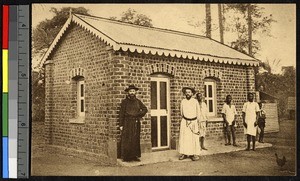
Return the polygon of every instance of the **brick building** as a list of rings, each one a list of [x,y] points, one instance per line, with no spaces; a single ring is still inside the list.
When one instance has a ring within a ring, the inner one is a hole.
[[[84,157],[93,159],[97,158],[105,163],[116,163],[119,144],[120,134],[118,127],[118,111],[121,101],[125,96],[124,88],[130,84],[134,84],[140,88],[137,97],[143,101],[149,111],[143,119],[141,126],[141,142],[142,152],[150,152],[154,150],[174,149],[178,146],[179,128],[181,118],[179,108],[181,99],[184,97],[181,91],[183,86],[191,86],[204,93],[209,109],[208,139],[218,139],[223,136],[223,124],[220,112],[227,93],[232,95],[239,115],[237,131],[241,136],[243,132],[241,116],[242,105],[246,100],[247,92],[255,92],[254,67],[258,65],[258,60],[241,53],[227,46],[208,38],[192,34],[156,28],[144,27],[103,18],[74,14],[70,14],[69,18],[43,57],[45,69],[46,93],[45,137],[47,145],[52,148],[66,150],[73,154],[79,154]]]

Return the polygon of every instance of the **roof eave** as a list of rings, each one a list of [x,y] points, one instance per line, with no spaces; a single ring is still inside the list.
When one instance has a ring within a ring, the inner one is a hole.
[[[116,51],[124,51],[124,52],[128,51],[133,53],[134,52],[141,53],[143,52],[148,55],[152,55],[167,56],[178,58],[192,59],[197,60],[208,62],[222,63],[229,64],[237,65],[252,66],[259,66],[259,61],[254,59],[252,60],[228,58],[229,57],[218,57],[210,55],[206,55],[188,52],[184,52],[176,50],[171,50],[163,49],[155,47],[147,47],[143,46],[123,44],[121,43],[117,45],[119,46],[115,46],[112,48]]]
[[[203,61],[208,62],[222,63],[229,64],[249,66],[259,66],[259,60],[251,57],[252,60],[228,58],[229,57],[218,57],[210,55],[205,55],[196,53],[179,51],[180,50],[169,50],[161,48],[135,45],[131,45],[124,43],[120,43],[114,40],[113,39],[97,29],[80,18],[71,13],[68,19],[59,32],[42,58],[42,62],[45,62],[47,60],[59,41],[70,25],[72,21],[97,37],[102,41],[113,48],[113,50],[118,51],[120,50],[125,51],[135,52],[156,55],[163,56],[169,56],[173,57],[191,59]]]

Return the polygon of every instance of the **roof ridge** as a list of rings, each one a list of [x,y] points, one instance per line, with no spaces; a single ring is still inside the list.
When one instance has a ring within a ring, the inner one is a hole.
[[[90,15],[86,15],[75,13],[72,14],[76,16],[78,16],[76,15],[83,16],[91,18],[100,19],[107,21],[111,21],[110,22],[122,24],[135,27],[143,28],[145,29],[158,30],[169,33],[178,34],[191,37],[200,38],[209,39],[211,39],[204,36],[191,33],[175,30],[170,29],[166,29],[157,27],[151,27],[139,25],[127,22],[125,22],[118,20],[111,19],[97,16]]]

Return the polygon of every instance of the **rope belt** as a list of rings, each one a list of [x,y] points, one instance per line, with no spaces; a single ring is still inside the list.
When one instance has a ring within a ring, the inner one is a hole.
[[[186,118],[183,114],[183,118],[188,121],[193,121],[197,120],[197,117],[191,118]]]
[[[183,117],[186,121],[186,126],[190,128],[190,129],[193,134],[200,135],[200,134],[199,130],[198,132],[196,132],[190,127],[190,125],[192,122],[193,121],[197,120],[197,117],[193,118],[186,118],[183,114]]]

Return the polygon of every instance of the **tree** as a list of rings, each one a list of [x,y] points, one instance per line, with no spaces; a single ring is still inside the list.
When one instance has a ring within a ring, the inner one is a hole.
[[[121,18],[119,19],[120,21],[129,23],[144,26],[149,27],[153,27],[152,23],[152,19],[146,15],[137,13],[137,11],[133,9],[129,8],[127,11],[123,12]],[[117,17],[110,17],[110,19],[114,20],[118,20]]]
[[[248,53],[251,57],[253,53],[252,50],[252,34],[253,30],[252,21],[252,8],[250,4],[247,4],[247,9],[248,19],[247,17],[248,25]]]
[[[206,14],[206,37],[211,38],[211,32],[212,30],[211,25],[212,27],[211,22],[211,9],[210,4],[205,4]]]
[[[276,74],[279,71],[277,71],[279,66],[281,62],[281,60],[280,59],[276,59],[272,60],[272,61],[267,58],[266,61],[261,63],[261,67],[268,71],[270,73]]]
[[[256,77],[257,81],[256,89],[259,90],[263,91],[278,98],[278,102],[279,116],[281,118],[287,116],[287,97],[291,96],[295,97],[296,95],[296,72],[295,68],[292,66],[287,68],[287,70],[285,70],[283,74],[275,74],[270,72],[266,72],[259,74],[258,73]],[[269,63],[264,63],[267,64]]]
[[[218,4],[218,13],[219,25],[220,37],[220,41],[223,45],[224,43],[224,29],[223,25],[224,21],[223,10],[223,6],[222,4]]]
[[[44,72],[43,70],[39,71],[33,70],[31,76],[32,80],[31,78],[32,93],[31,91],[32,99],[32,121],[43,121],[45,116],[45,91],[44,76]]]
[[[33,29],[32,34],[32,45],[35,50],[39,51],[49,47],[56,36],[68,18],[69,16],[70,8],[74,14],[75,13],[86,15],[89,15],[88,10],[82,7],[77,8],[65,7],[60,10],[56,10],[58,9],[51,7],[50,12],[54,13],[54,15],[52,19],[47,19],[39,23],[36,28]]]
[[[270,36],[270,27],[273,22],[277,22],[273,19],[272,14],[266,16],[263,11],[265,9],[254,4],[226,4],[225,10],[227,15],[228,13],[228,18],[233,18],[231,27],[232,27],[231,31],[237,33],[237,39],[231,42],[231,46],[236,49],[244,53],[248,51],[249,56],[254,56],[260,49],[260,44],[258,40],[253,39],[252,35],[254,35],[257,33],[261,33]]]

